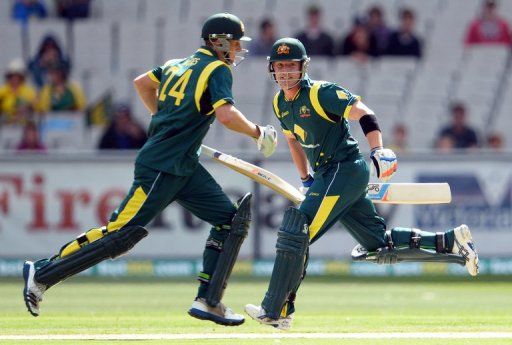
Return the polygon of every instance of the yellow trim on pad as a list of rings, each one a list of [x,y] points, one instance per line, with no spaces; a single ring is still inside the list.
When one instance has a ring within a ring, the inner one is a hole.
[[[334,196],[325,196],[322,201],[320,206],[309,228],[310,236],[310,240],[313,239],[322,227],[333,209],[340,196],[336,195]]]
[[[153,71],[151,71],[147,73],[147,76],[153,81],[157,83],[160,83],[160,79],[159,81],[158,78],[151,72]]]
[[[321,105],[319,101],[318,94],[320,86],[324,83],[321,82],[315,82],[313,86],[311,87],[309,96],[314,109],[321,117],[330,122],[335,123],[335,121],[331,120],[327,115]]]
[[[200,100],[205,90],[206,90],[207,84],[208,79],[214,70],[218,67],[225,64],[221,61],[217,60],[208,64],[202,71],[200,75],[196,86],[195,95],[195,102],[197,110],[200,111]]]
[[[133,195],[129,200],[117,218],[116,221],[108,223],[107,228],[109,232],[111,232],[119,229],[126,225],[139,211],[142,206],[146,200],[147,196],[140,185],[135,191]]]

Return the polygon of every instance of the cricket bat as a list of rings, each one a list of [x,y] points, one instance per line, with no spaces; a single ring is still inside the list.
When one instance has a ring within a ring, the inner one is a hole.
[[[367,195],[372,202],[376,203],[399,204],[428,204],[451,203],[451,191],[448,183],[370,183],[368,186]],[[270,188],[293,202],[297,204],[301,203],[305,197],[299,190],[275,174],[269,171],[240,159],[224,153],[202,144],[201,152],[212,158],[216,161]]]

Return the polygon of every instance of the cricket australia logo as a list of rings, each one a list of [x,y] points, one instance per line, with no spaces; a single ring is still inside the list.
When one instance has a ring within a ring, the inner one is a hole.
[[[309,118],[311,116],[310,111],[311,110],[304,105],[300,107],[299,112],[299,116],[302,118]]]
[[[287,45],[283,43],[277,49],[277,54],[279,55],[286,54],[286,55],[290,53],[290,49]]]

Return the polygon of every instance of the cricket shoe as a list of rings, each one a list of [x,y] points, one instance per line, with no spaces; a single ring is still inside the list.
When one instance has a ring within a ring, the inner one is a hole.
[[[266,315],[266,311],[260,306],[253,305],[248,303],[245,307],[246,313],[253,319],[258,322],[262,324],[269,325],[278,329],[283,330],[289,330],[291,327],[293,319],[293,313],[285,317],[281,317],[277,320],[271,318]]]
[[[25,286],[23,292],[24,300],[29,312],[35,317],[39,316],[39,305],[42,300],[42,297],[47,287],[43,285],[36,282],[34,278],[36,271],[34,263],[30,261],[26,261],[23,266],[23,277],[25,282]]]
[[[479,269],[479,261],[477,252],[474,245],[470,231],[467,225],[463,224],[458,227],[454,229],[455,240],[453,248],[452,253],[458,254],[464,257],[466,261],[466,267],[468,271],[472,276],[477,276]]]
[[[242,324],[245,320],[243,315],[238,314],[234,313],[231,309],[227,307],[221,302],[218,303],[216,307],[209,306],[204,298],[196,298],[192,304],[191,308],[189,309],[188,314],[193,317],[202,320],[208,320],[224,326],[237,326]]]

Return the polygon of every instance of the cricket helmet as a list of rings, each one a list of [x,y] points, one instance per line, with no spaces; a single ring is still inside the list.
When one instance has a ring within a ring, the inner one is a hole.
[[[232,60],[229,56],[232,40],[246,41],[250,41],[251,37],[245,36],[245,30],[243,22],[235,15],[228,13],[218,13],[207,18],[202,28],[201,37],[206,41],[212,43],[212,48],[221,53],[224,58],[229,64],[237,65],[244,59],[243,55],[249,50],[241,49],[240,55],[235,54],[235,59]]]
[[[268,69],[273,79],[277,82],[273,65],[274,62],[281,61],[301,61],[301,77],[297,81],[296,85],[305,78],[308,66],[310,59],[307,55],[306,50],[303,44],[299,40],[295,38],[286,37],[278,40],[273,44],[270,56],[267,57],[268,62]]]

